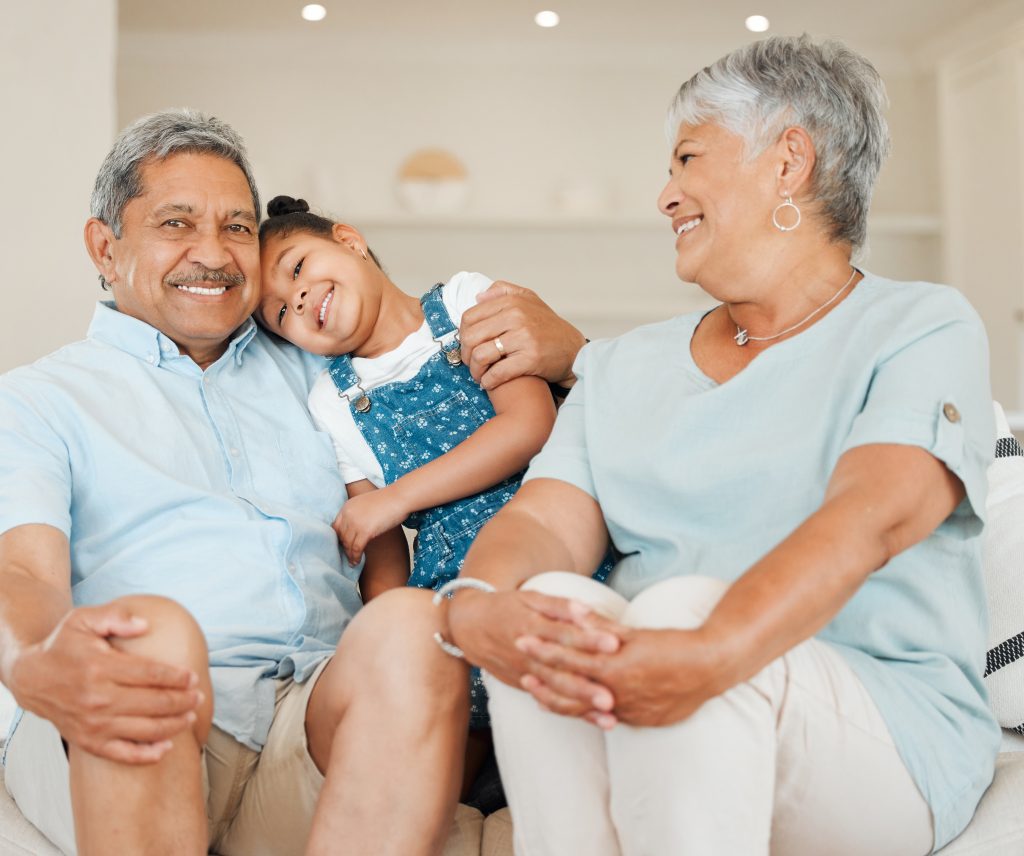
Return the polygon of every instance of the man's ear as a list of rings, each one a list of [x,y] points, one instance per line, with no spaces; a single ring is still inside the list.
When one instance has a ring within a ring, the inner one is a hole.
[[[84,236],[87,251],[95,266],[105,281],[111,284],[116,278],[115,267],[112,254],[115,238],[112,230],[106,223],[94,217],[89,219],[85,225]]]
[[[792,126],[785,129],[780,136],[777,144],[780,157],[778,163],[777,181],[780,197],[799,197],[809,187],[816,159],[816,153],[812,139],[805,129],[799,126]]]

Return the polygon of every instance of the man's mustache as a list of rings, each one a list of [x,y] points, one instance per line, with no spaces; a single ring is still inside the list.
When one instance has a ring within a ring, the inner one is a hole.
[[[246,281],[246,277],[241,273],[231,273],[221,270],[207,268],[203,266],[196,266],[189,272],[172,274],[165,278],[165,283],[171,285],[184,285],[203,282],[212,283],[222,283],[228,285],[243,285]]]

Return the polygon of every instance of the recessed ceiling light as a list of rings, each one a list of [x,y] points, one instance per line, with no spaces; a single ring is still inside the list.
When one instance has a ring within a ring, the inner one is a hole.
[[[553,11],[547,10],[536,13],[535,22],[539,27],[548,28],[556,27],[560,21],[559,14]]]
[[[759,15],[753,15],[746,18],[745,23],[746,28],[752,32],[764,32],[768,30],[770,25],[769,21],[765,16]]]
[[[323,5],[317,4],[309,4],[304,6],[301,13],[303,18],[308,21],[319,21],[324,19],[327,13],[326,9]]]

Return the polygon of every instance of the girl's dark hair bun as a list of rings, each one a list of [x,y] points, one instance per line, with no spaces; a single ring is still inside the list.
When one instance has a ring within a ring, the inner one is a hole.
[[[275,197],[268,203],[267,208],[268,217],[275,217],[295,213],[304,213],[310,210],[307,202],[302,199],[295,199],[288,196],[280,195]]]

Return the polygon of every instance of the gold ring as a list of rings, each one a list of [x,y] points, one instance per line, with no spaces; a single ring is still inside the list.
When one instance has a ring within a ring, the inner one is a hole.
[[[497,350],[500,358],[505,356],[505,348],[500,339],[497,337],[492,341]]]

